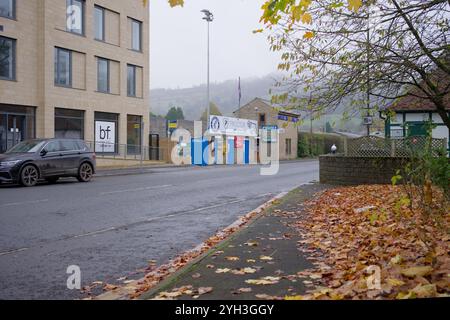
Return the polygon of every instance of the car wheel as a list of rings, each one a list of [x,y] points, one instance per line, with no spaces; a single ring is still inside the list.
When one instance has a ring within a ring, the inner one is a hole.
[[[92,165],[86,162],[82,164],[81,165],[78,171],[78,175],[77,177],[78,181],[83,182],[88,182],[92,179],[93,173],[93,169]]]
[[[50,178],[46,178],[45,180],[50,184],[55,184],[59,179],[59,177],[52,177]]]
[[[20,176],[20,184],[26,187],[32,187],[36,185],[38,181],[39,177],[39,175],[38,171],[36,167],[32,165],[26,165],[22,170]]]

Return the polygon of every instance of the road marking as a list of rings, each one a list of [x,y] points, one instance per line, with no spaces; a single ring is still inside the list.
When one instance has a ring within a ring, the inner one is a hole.
[[[155,221],[174,217],[182,215],[204,211],[209,209],[213,209],[224,206],[243,202],[251,200],[256,199],[267,197],[272,195],[272,193],[268,193],[247,198],[235,200],[217,204],[194,209],[180,212],[175,212],[171,214],[154,217],[143,220],[137,221],[130,224],[107,228],[86,233],[77,235],[69,236],[51,241],[48,242],[55,242],[63,240],[69,240],[82,238],[105,233],[118,230],[132,227],[132,226]],[[0,253],[0,256],[3,256],[24,251],[31,249],[29,248],[23,248],[21,249],[13,250],[6,252]]]
[[[0,255],[1,256],[9,255],[12,254],[25,251],[29,249],[30,248],[20,248],[22,249],[17,249],[4,252],[1,252]]]
[[[36,204],[40,203],[47,202],[50,200],[48,199],[44,199],[42,200],[27,201],[12,203],[8,203],[0,205],[0,207],[18,206],[19,205]]]
[[[113,231],[117,229],[114,227],[110,227],[112,228],[108,228],[96,231],[90,232],[83,234],[73,236],[65,238],[65,240],[72,239],[74,239],[83,237],[90,236],[103,233],[110,231]]]
[[[151,190],[158,189],[168,188],[174,186],[172,185],[162,185],[160,186],[144,187],[140,188],[130,189],[120,190],[108,192],[103,192],[99,195],[110,195],[114,194],[130,192],[141,191]]]

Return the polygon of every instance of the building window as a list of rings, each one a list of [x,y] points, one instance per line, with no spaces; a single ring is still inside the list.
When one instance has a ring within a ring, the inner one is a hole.
[[[128,65],[127,70],[127,95],[131,97],[136,97],[136,66],[132,65]]]
[[[72,87],[72,53],[70,50],[59,48],[55,48],[55,85],[61,86]]]
[[[0,79],[15,80],[16,50],[16,40],[0,36]]]
[[[94,10],[95,30],[95,38],[96,40],[105,41],[105,9],[101,7],[97,6],[96,5]]]
[[[132,19],[131,20],[131,47],[133,50],[140,51],[142,50],[141,42],[142,40],[142,23],[139,21]]]
[[[135,155],[141,153],[141,133],[142,117],[140,116],[128,115],[127,118],[127,154],[131,154]]]
[[[15,19],[16,17],[16,1],[14,0],[0,0],[0,17],[10,18],[11,19]]]
[[[70,139],[84,139],[84,111],[78,110],[74,110],[59,108],[55,108],[55,138],[59,138],[63,139],[67,138]]]
[[[110,61],[106,59],[101,58],[97,58],[97,71],[98,77],[97,75],[98,85],[97,90],[100,92],[109,93],[110,91]]]
[[[117,154],[119,149],[118,141],[118,127],[119,115],[111,113],[95,112],[95,152],[100,153],[112,153]]]
[[[292,140],[290,139],[286,139],[286,149],[285,151],[286,155],[291,155],[292,153]]]
[[[66,13],[67,31],[78,34],[84,35],[84,20],[85,14],[84,10],[85,8],[85,0],[66,0]]]
[[[259,114],[259,119],[260,127],[264,126],[266,123],[266,115],[264,114]]]

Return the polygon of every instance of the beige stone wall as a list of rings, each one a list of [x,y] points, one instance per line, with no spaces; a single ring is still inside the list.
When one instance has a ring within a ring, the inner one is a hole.
[[[4,31],[0,32],[0,36],[16,39],[16,49],[17,53],[16,66],[16,81],[0,80],[0,103],[11,104],[16,104],[32,106],[37,106],[42,98],[38,83],[42,83],[42,78],[40,73],[39,44],[40,46],[39,31],[41,22],[37,14],[40,4],[43,0],[37,1],[17,1],[17,21],[0,17],[0,24],[4,26]]]
[[[298,130],[295,124],[296,123],[278,120],[278,125],[280,129],[281,127],[282,132],[280,135],[279,147],[280,151],[280,159],[284,160],[297,159],[298,137]],[[286,139],[291,139],[291,153],[290,155],[286,153]]]
[[[4,26],[4,31],[0,35],[17,39],[17,81],[8,81],[0,80],[0,103],[32,106],[36,106],[36,137],[54,137],[54,107],[85,110],[85,140],[94,140],[94,111],[119,113],[119,143],[126,143],[127,114],[143,116],[147,133],[149,128],[149,46],[149,15],[148,6],[145,10],[141,0],[86,0],[85,13],[85,35],[77,35],[66,31],[66,0],[35,0],[31,1],[17,1],[17,21],[0,17],[0,24]],[[54,50],[56,46],[73,51],[73,88],[55,87],[54,82]],[[117,62],[111,64],[111,94],[97,93],[97,55]],[[94,4],[106,8],[106,42],[94,40]],[[127,63],[142,67],[139,81],[139,98],[127,97]],[[131,36],[128,32],[129,17],[143,22],[142,29],[142,52],[131,51]],[[148,135],[144,134],[144,145],[148,144]]]

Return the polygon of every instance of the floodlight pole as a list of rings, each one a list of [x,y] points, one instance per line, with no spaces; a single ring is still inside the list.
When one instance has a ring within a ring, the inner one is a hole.
[[[207,120],[206,118],[207,124],[207,128],[209,131],[210,123],[210,22],[212,22],[214,18],[212,13],[208,10],[204,9],[204,10],[200,11],[205,14],[204,20],[206,20],[207,24]]]

